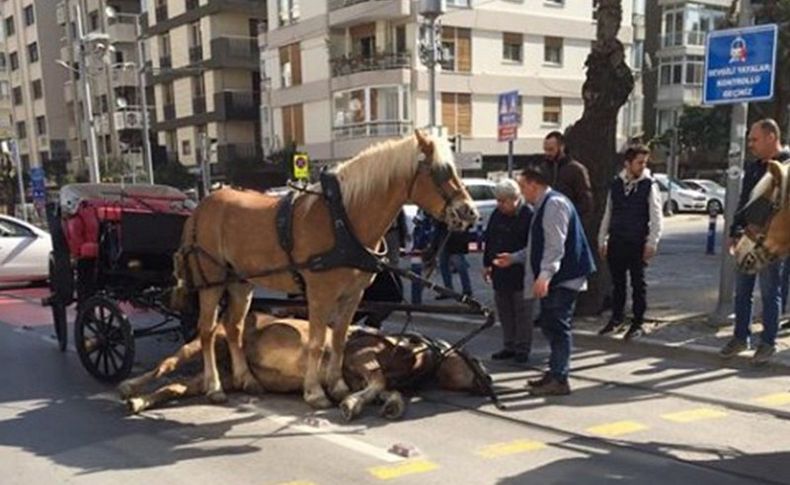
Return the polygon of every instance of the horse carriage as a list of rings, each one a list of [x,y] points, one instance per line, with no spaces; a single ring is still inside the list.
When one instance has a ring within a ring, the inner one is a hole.
[[[82,363],[91,375],[103,382],[117,382],[129,376],[134,360],[135,338],[177,331],[188,339],[194,335],[196,324],[196,308],[187,306],[180,313],[172,310],[165,304],[172,284],[173,254],[180,245],[182,228],[194,205],[185,194],[174,188],[158,185],[74,184],[61,188],[58,200],[47,204],[47,220],[52,239],[49,275],[51,294],[45,301],[51,308],[59,346],[62,351],[67,348],[67,307],[76,302],[74,329],[75,346]],[[127,313],[136,309],[154,310],[162,318],[133,329]]]

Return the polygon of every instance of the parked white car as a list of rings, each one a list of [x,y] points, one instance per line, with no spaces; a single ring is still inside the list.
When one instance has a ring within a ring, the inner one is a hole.
[[[708,196],[707,208],[709,213],[714,210],[718,213],[722,213],[726,197],[726,188],[711,180],[703,179],[683,179],[682,182],[688,187],[701,192]]]
[[[685,212],[703,212],[707,211],[708,197],[701,192],[684,187],[676,180],[672,180],[671,184],[672,198],[671,203],[672,213],[687,211]],[[669,179],[666,174],[658,173],[654,173],[653,178],[657,181],[661,194],[663,208],[666,211],[669,206]]]
[[[49,255],[52,249],[50,234],[20,219],[0,214],[0,282],[18,282],[45,281],[48,277],[48,272]]]

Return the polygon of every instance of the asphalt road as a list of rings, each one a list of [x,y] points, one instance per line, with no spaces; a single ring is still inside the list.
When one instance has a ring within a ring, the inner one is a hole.
[[[343,423],[337,410],[314,413],[296,396],[233,396],[228,405],[216,406],[199,399],[129,417],[111,387],[98,384],[83,370],[73,349],[61,354],[54,343],[48,312],[37,305],[43,288],[0,291],[0,466],[3,484],[78,483],[132,483],[337,484],[358,483],[515,484],[692,483],[696,484],[790,483],[790,378],[776,371],[731,369],[633,354],[625,344],[619,353],[579,347],[573,356],[573,395],[561,398],[530,398],[523,389],[525,378],[536,376],[547,352],[539,338],[531,366],[491,365],[497,388],[508,409],[500,412],[483,398],[432,391],[414,397],[403,421],[390,422],[378,417],[373,407],[352,424]],[[165,337],[140,341],[135,373],[150,366],[178,343]],[[498,329],[494,328],[472,341],[470,349],[483,357],[498,347]],[[463,334],[417,316],[415,329],[453,339]],[[408,459],[387,451],[398,442],[415,451]]]

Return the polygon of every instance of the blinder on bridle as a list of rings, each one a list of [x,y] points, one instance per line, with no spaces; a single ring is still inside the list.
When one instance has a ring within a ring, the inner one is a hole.
[[[445,163],[438,164],[434,162],[432,153],[430,158],[421,152],[418,161],[418,168],[413,177],[409,187],[408,198],[411,199],[415,183],[420,173],[429,173],[432,181],[440,195],[446,204],[442,210],[444,213],[456,198],[463,194],[463,190],[456,188],[449,190],[444,186],[453,179],[454,173],[452,165]]]
[[[739,239],[734,251],[736,259],[736,265],[741,273],[756,274],[761,268],[778,260],[778,255],[768,250],[764,244],[768,228],[773,218],[782,208],[783,204],[787,202],[787,174],[780,183],[781,188],[773,186],[771,198],[760,196],[755,198],[739,211],[738,216],[747,224],[747,228],[743,236]]]

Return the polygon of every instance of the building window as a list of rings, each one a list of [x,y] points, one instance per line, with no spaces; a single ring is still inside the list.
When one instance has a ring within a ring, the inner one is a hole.
[[[472,115],[471,94],[465,93],[442,93],[441,97],[442,107],[442,123],[447,129],[450,136],[458,134],[468,136],[472,135],[471,123]]]
[[[190,140],[183,140],[182,143],[182,155],[186,156],[190,156],[191,154],[191,144]]]
[[[88,21],[89,31],[94,31],[99,30],[100,26],[99,12],[95,10],[89,13]]]
[[[659,69],[659,84],[662,86],[682,84],[683,80],[683,57],[675,56],[661,59]]]
[[[281,79],[281,86],[285,88],[302,84],[301,65],[301,52],[299,43],[292,44],[280,47],[279,51]]]
[[[562,103],[560,97],[543,97],[543,110],[542,121],[544,124],[559,125],[561,122],[561,117]]]
[[[193,95],[196,98],[200,98],[205,97],[205,84],[203,75],[202,73],[192,77],[192,81]]]
[[[697,85],[701,86],[703,84],[704,76],[704,56],[687,56],[684,63],[685,73],[685,83],[691,85]]]
[[[333,135],[336,139],[353,138],[371,136],[400,136],[408,132],[411,126],[409,122],[409,87],[404,85],[390,85],[337,92],[333,94],[334,121],[333,126]]]
[[[11,92],[10,85],[8,81],[0,81],[0,99],[1,99],[5,100],[10,98],[11,94]]]
[[[549,64],[558,65],[562,65],[563,61],[563,39],[558,37],[547,37],[544,38],[544,62]]]
[[[29,63],[33,63],[38,62],[39,58],[39,55],[37,42],[33,42],[27,46],[28,55]]]
[[[503,32],[503,59],[507,61],[522,62],[523,35],[518,33],[513,33]]]
[[[640,40],[635,40],[632,49],[632,62],[631,66],[633,70],[641,71],[643,66],[644,52],[644,41]]]
[[[462,7],[469,8],[470,6],[471,0],[447,0],[447,6],[456,7]]]
[[[171,51],[170,37],[169,33],[163,33],[159,38],[159,43],[160,67],[165,68],[169,68],[172,66]]]
[[[0,71],[4,71],[6,69],[7,65],[6,60],[6,56],[4,52],[0,52]]]
[[[686,2],[682,8],[667,9],[664,11],[662,25],[662,47],[690,45],[704,45],[707,33],[719,27],[726,15],[726,10],[714,8],[690,2]]]
[[[46,120],[45,116],[39,116],[35,118],[36,132],[37,135],[46,135],[47,131],[46,126]]]
[[[285,26],[298,21],[300,15],[299,0],[277,0],[278,6],[278,10],[279,26]]]
[[[18,86],[13,88],[12,92],[12,96],[14,105],[19,105],[23,104],[23,95],[21,86]]]
[[[394,30],[394,44],[396,53],[405,53],[407,50],[406,29],[406,25],[398,25]]]
[[[442,69],[448,71],[471,72],[471,30],[466,28],[442,27],[442,59],[441,63]]]
[[[15,25],[13,16],[10,16],[5,19],[5,30],[6,36],[11,36],[15,34]]]
[[[19,64],[18,53],[16,52],[11,52],[9,55],[9,61],[11,68],[12,72],[18,69],[19,68]]]
[[[21,121],[16,123],[17,138],[21,139],[26,139],[27,136],[26,125],[24,121]]]
[[[283,128],[283,141],[286,146],[291,144],[302,145],[305,143],[304,136],[304,125],[303,108],[302,104],[282,106]]]
[[[24,8],[24,21],[26,26],[30,26],[34,24],[35,22],[34,8],[33,5],[29,5]]]
[[[39,80],[35,80],[31,83],[32,87],[33,98],[36,99],[41,99],[43,95],[42,83],[40,79]]]

